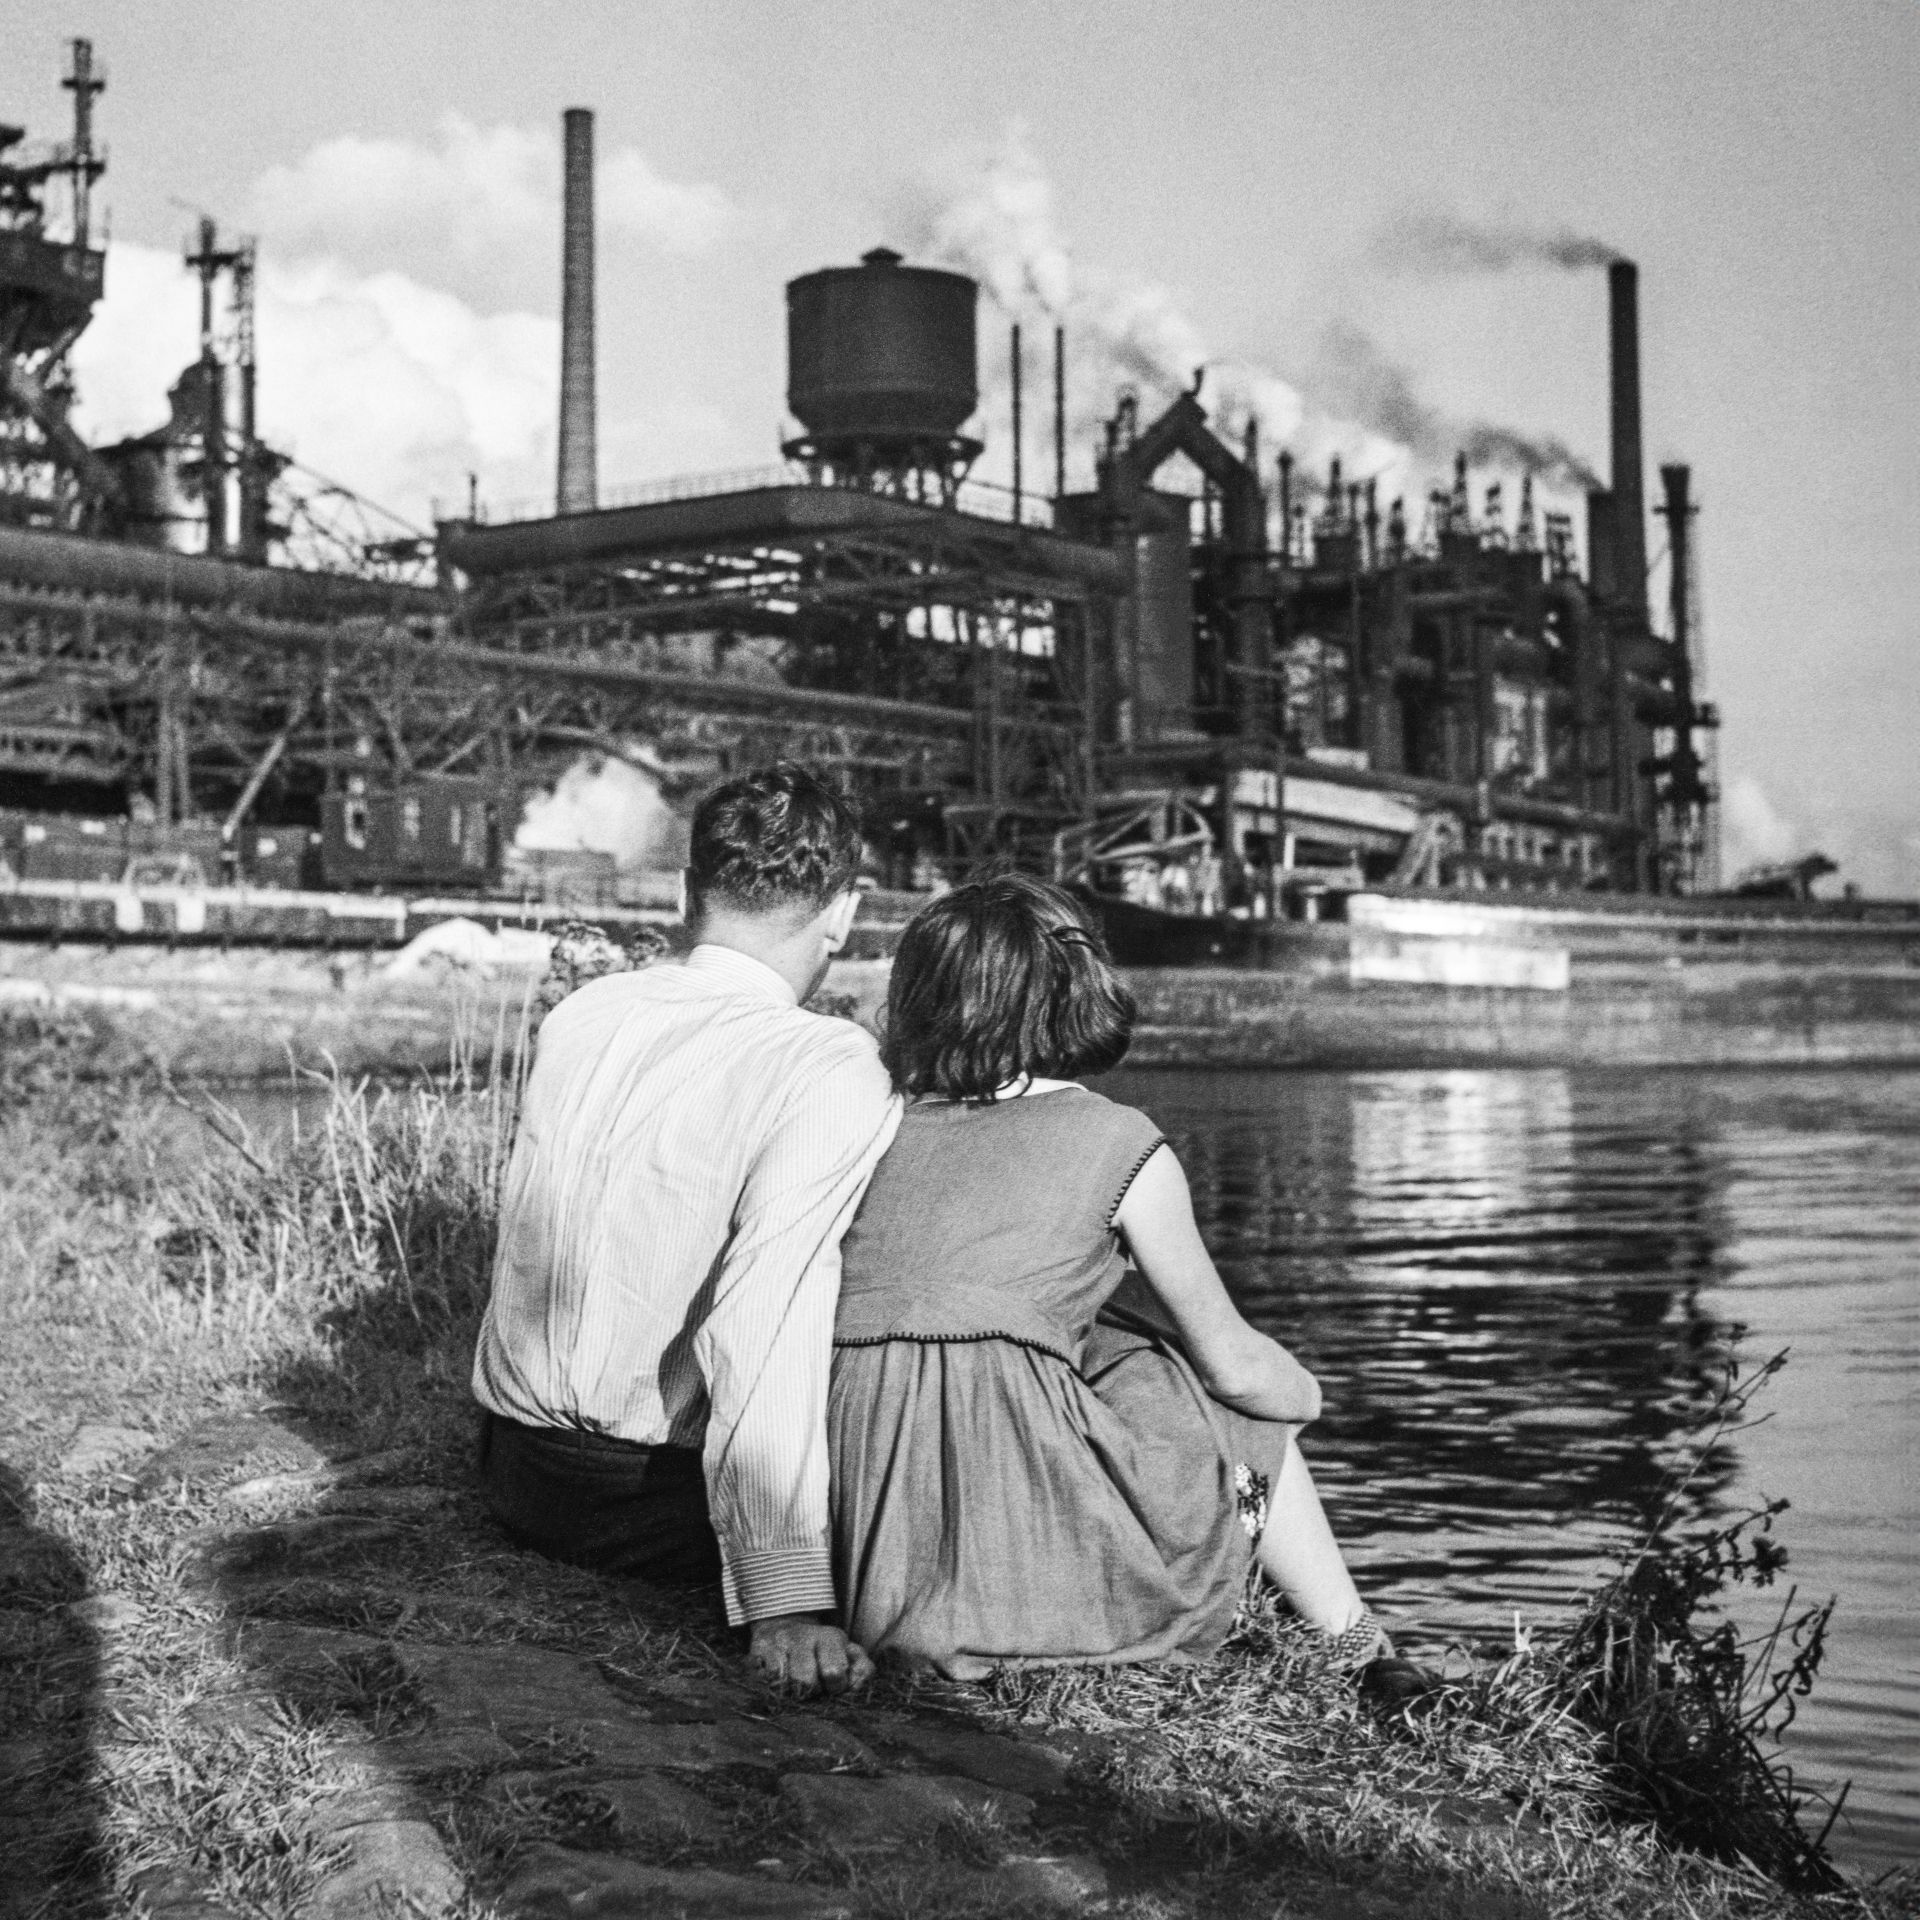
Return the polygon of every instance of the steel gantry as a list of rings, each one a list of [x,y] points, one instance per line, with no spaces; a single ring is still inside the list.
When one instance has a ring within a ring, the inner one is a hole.
[[[604,661],[754,679],[785,692],[891,703],[890,738],[877,734],[854,762],[859,780],[887,803],[936,801],[956,859],[1016,847],[1089,815],[1106,648],[1123,570],[1107,549],[981,516],[848,487],[789,485],[499,526],[465,524],[447,530],[442,553],[465,580],[459,615],[473,637],[562,657],[585,648]]]
[[[1097,655],[1113,563],[1103,551],[951,512],[797,487],[772,502],[688,503],[733,515],[734,531],[671,526],[650,542],[634,537],[627,509],[528,526],[447,530],[448,586],[434,591],[170,554],[97,541],[0,529],[0,788],[114,789],[169,821],[261,810],[297,819],[342,780],[379,787],[451,774],[488,776],[506,788],[547,779],[581,751],[648,752],[661,762],[724,766],[785,753],[836,765],[878,804],[937,802],[953,854],[964,857],[1085,816],[1090,800]],[[790,523],[738,533],[770,513]]]

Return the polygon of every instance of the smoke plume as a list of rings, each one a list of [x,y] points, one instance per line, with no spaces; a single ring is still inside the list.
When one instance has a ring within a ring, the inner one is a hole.
[[[1463,427],[1455,437],[1457,450],[1465,454],[1471,465],[1518,471],[1538,479],[1543,485],[1560,490],[1584,492],[1603,486],[1597,472],[1555,436],[1530,437],[1510,428],[1480,424]]]
[[[612,854],[623,869],[662,869],[678,866],[684,857],[683,830],[654,777],[625,759],[591,754],[570,766],[550,793],[534,794],[528,801],[513,844],[527,850],[590,851]]]
[[[1302,489],[1337,454],[1350,478],[1375,478],[1388,493],[1411,485],[1415,466],[1443,466],[1459,448],[1490,468],[1533,474],[1554,487],[1584,487],[1594,482],[1586,465],[1560,443],[1503,427],[1450,422],[1421,398],[1407,371],[1388,362],[1357,327],[1334,328],[1310,393],[1274,370],[1251,362],[1216,359],[1178,294],[1158,282],[1090,267],[1077,260],[1058,220],[1052,186],[1023,129],[1015,125],[992,154],[922,196],[907,218],[906,251],[975,276],[1010,318],[1069,330],[1069,430],[1083,442],[1112,410],[1120,388],[1138,388],[1150,409],[1173,398],[1205,366],[1203,400],[1223,436],[1235,440],[1249,422],[1257,423],[1267,453],[1286,445],[1297,458]],[[1003,446],[1009,425],[1005,350],[988,335],[983,355],[988,436]],[[1047,414],[1045,339],[1029,337],[1028,405],[1039,418]]]
[[[925,187],[907,213],[906,249],[911,255],[973,275],[1012,320],[1066,325],[1072,342],[1070,416],[1086,427],[1110,409],[1118,387],[1144,387],[1164,401],[1191,384],[1196,369],[1210,362],[1206,344],[1176,294],[1158,283],[1088,270],[1076,262],[1058,223],[1052,185],[1020,125],[1010,126],[998,148],[947,179]],[[1004,400],[1004,357],[989,339],[984,358],[989,401]],[[1298,402],[1291,392],[1267,396],[1284,411]]]
[[[1529,266],[1574,271],[1607,267],[1623,256],[1605,241],[1568,228],[1542,228],[1514,222],[1481,222],[1441,211],[1408,212],[1388,224],[1375,238],[1370,251],[1376,263],[1392,271],[1430,277],[1459,277],[1497,274]]]
[[[1354,421],[1329,416],[1280,373],[1259,364],[1216,357],[1178,292],[1157,281],[1089,266],[1077,260],[1057,220],[1053,188],[1023,129],[1016,124],[992,153],[923,193],[904,221],[907,252],[958,269],[978,279],[1010,319],[1034,324],[1027,343],[1030,418],[1047,417],[1048,334],[1055,323],[1067,328],[1069,353],[1067,407],[1070,436],[1082,446],[1109,416],[1122,389],[1138,390],[1149,414],[1192,385],[1196,373],[1205,368],[1204,402],[1224,437],[1235,439],[1253,422],[1269,452],[1288,444],[1303,461],[1323,462],[1337,452],[1352,471],[1393,479],[1405,466],[1406,449]],[[983,405],[990,442],[1004,448],[1010,427],[1006,351],[989,337],[983,355]],[[1085,484],[1084,469],[1069,484]]]
[[[1438,460],[1446,453],[1439,413],[1419,396],[1410,372],[1383,356],[1372,337],[1351,321],[1337,320],[1323,333],[1316,371],[1321,385],[1328,389],[1336,405],[1402,445],[1421,459]]]
[[[1528,434],[1511,427],[1452,419],[1420,396],[1411,373],[1386,357],[1368,334],[1349,321],[1331,325],[1323,336],[1319,366],[1322,381],[1342,408],[1365,426],[1399,443],[1422,463],[1442,464],[1461,451],[1474,466],[1530,475],[1548,487],[1582,492],[1602,484],[1590,465],[1554,436]]]

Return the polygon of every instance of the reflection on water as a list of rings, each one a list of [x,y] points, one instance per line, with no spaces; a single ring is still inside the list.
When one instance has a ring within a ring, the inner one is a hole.
[[[1668,1463],[1715,1393],[1737,1327],[1749,1362],[1791,1345],[1793,1362],[1766,1392],[1773,1418],[1721,1445],[1688,1494],[1696,1518],[1780,1494],[1795,1504],[1780,1525],[1803,1594],[1841,1596],[1825,1672],[1792,1738],[1795,1760],[1809,1779],[1855,1778],[1845,1853],[1866,1864],[1920,1853],[1920,1627],[1912,1600],[1920,1503],[1914,1399],[1920,1347],[1920,1074],[1570,1073],[1551,1071],[1331,1074],[1120,1073],[1102,1089],[1151,1111],[1182,1153],[1220,1267],[1250,1315],[1296,1349],[1326,1384],[1328,1413],[1309,1441],[1316,1470],[1364,1588],[1402,1620],[1486,1638],[1510,1632],[1516,1611],[1538,1622],[1588,1583],[1657,1504]]]

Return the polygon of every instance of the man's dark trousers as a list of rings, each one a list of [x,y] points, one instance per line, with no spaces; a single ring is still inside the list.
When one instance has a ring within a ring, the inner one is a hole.
[[[496,1519],[517,1542],[549,1556],[604,1571],[671,1584],[712,1584],[721,1578],[720,1552],[710,1521],[701,1453],[692,1447],[642,1444],[568,1428],[529,1426],[490,1411],[481,1412],[479,1471],[487,1502]]]

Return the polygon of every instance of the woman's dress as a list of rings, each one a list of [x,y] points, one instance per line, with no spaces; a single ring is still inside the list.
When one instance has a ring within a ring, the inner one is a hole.
[[[1162,1137],[1146,1116],[1078,1086],[979,1106],[925,1099],[910,1103],[846,1238],[828,1414],[836,1578],[851,1636],[873,1653],[965,1675],[996,1664],[1128,1662],[1211,1653],[1229,1629],[1289,1428],[1237,1414],[1211,1399],[1121,1252],[1113,1220],[1125,1191]]]

